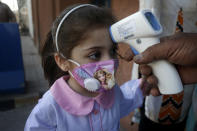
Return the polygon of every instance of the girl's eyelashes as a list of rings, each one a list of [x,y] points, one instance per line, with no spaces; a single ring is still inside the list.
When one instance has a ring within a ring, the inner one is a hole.
[[[95,60],[95,61],[100,59],[101,57],[101,52],[99,51],[93,51],[95,52],[91,52],[88,56],[91,60]]]
[[[103,48],[99,48],[98,50],[98,48],[94,49],[92,49],[92,51],[87,54],[88,59],[95,61],[97,61],[101,60],[103,56],[107,55],[111,57],[109,58],[115,59],[113,58],[117,58],[117,46],[115,46],[113,45],[107,52],[107,50]]]

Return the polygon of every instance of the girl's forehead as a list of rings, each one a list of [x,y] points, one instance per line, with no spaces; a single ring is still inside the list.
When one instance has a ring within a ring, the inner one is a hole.
[[[80,48],[85,50],[88,49],[94,48],[96,47],[111,48],[112,44],[113,44],[112,42],[107,28],[98,28],[100,29],[96,29],[88,32],[86,36],[86,39],[82,40],[79,45]]]

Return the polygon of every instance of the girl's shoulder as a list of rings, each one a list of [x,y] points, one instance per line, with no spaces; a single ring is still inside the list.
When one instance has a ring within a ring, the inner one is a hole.
[[[49,104],[53,102],[53,97],[50,90],[48,90],[48,92],[47,90],[39,100],[38,103],[42,103]]]
[[[42,127],[44,129],[46,125],[48,129],[50,127],[55,127],[57,124],[57,120],[56,109],[53,98],[49,89],[49,91],[46,92],[38,102],[36,106],[34,107],[27,120],[25,128],[28,129],[32,128],[32,129],[40,127],[40,128]]]
[[[44,94],[38,101],[38,102],[34,108],[33,111],[37,111],[50,112],[56,109],[54,108],[57,108],[56,105],[56,103],[52,95],[50,90],[48,90],[48,91],[44,93]]]

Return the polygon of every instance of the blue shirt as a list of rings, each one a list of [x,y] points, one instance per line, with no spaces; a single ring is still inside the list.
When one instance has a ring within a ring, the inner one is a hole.
[[[128,82],[122,86],[123,90],[129,88],[130,95],[128,95],[128,89],[127,91],[127,95],[125,95],[130,97],[124,97],[119,87],[115,86],[112,91],[108,94],[102,97],[92,98],[86,98],[86,96],[82,96],[71,89],[67,84],[63,77],[56,81],[50,89],[43,96],[38,103],[34,108],[27,120],[25,127],[25,131],[119,131],[119,119],[127,115],[136,108],[142,105],[143,100],[143,96],[140,88],[139,87],[140,84],[132,81]],[[106,101],[107,97],[112,100]]]

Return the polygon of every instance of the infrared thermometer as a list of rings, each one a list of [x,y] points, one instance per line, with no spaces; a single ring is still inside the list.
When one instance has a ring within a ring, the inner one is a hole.
[[[149,47],[156,44],[159,44],[160,42],[158,35],[162,34],[162,27],[157,19],[153,13],[149,10],[141,10],[119,21],[111,26],[109,30],[110,30],[110,34],[112,39],[115,43],[120,43],[120,42],[129,44],[133,48],[138,52],[140,53],[144,51]],[[179,93],[183,90],[183,86],[179,75],[176,69],[172,64],[167,61],[163,60],[158,60],[160,61],[155,61],[149,64],[152,68],[154,74],[158,79],[158,86],[161,93],[162,94],[175,94]]]

